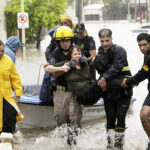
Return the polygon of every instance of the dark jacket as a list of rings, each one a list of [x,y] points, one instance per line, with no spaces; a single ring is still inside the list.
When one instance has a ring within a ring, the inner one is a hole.
[[[124,90],[124,88],[121,88],[121,84],[124,77],[127,76],[131,76],[131,73],[129,68],[128,65],[127,57],[125,49],[120,46],[113,44],[109,50],[105,53],[102,47],[99,47],[97,57],[96,55],[95,62],[95,67],[98,72],[100,75],[99,80],[102,76],[103,77],[106,79],[108,92],[118,94]],[[115,90],[116,92],[114,92]],[[117,88],[117,91],[116,90]]]
[[[50,35],[51,39],[49,46],[47,47],[45,53],[45,57],[48,63],[49,62],[50,62],[51,55],[52,53],[55,49],[57,45],[57,42],[54,37],[54,32],[59,28],[57,27],[61,27],[58,25],[57,26],[50,30],[48,33]]]
[[[45,102],[46,101],[50,103],[51,104],[53,104],[52,98],[53,98],[52,92],[54,89],[54,87],[57,83],[57,85],[66,86],[65,80],[64,79],[64,75],[62,75],[58,77],[55,80],[55,77],[50,73],[46,72],[44,75],[44,76],[41,89],[40,94],[40,100]],[[56,63],[63,61],[65,61],[67,58],[62,52],[59,46],[58,48],[57,46],[56,50],[53,51],[50,55],[51,55],[49,59],[49,64],[54,65]]]
[[[144,63],[141,69],[141,70],[138,71],[135,75],[130,78],[126,80],[126,83],[129,85],[135,85],[146,79],[148,79],[149,83],[148,84],[148,89],[150,92],[150,51],[148,51],[146,55],[144,57]]]
[[[49,61],[50,63],[51,56],[53,51],[56,49],[57,45],[57,41],[53,38],[52,38],[50,43],[48,47],[46,49],[45,53],[45,57],[48,63]]]
[[[62,61],[66,61],[68,59],[67,55],[65,55],[62,51],[60,47],[58,47],[55,49],[56,50],[52,52],[50,62],[48,62],[52,65],[56,65],[54,64],[58,63]],[[66,87],[67,86],[64,78],[64,75],[63,75],[56,77],[56,85],[65,86]]]

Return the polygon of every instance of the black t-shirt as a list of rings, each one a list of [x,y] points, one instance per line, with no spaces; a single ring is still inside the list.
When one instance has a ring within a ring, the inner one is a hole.
[[[81,48],[83,52],[84,56],[88,57],[86,58],[90,57],[90,55],[89,51],[92,50],[96,50],[95,42],[93,38],[93,37],[86,35],[88,36],[86,36],[82,39],[80,39],[76,36],[74,37],[73,42],[81,47]]]

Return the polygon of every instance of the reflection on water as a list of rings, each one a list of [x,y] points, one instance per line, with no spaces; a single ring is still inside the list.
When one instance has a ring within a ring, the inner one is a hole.
[[[102,150],[106,147],[106,143],[105,118],[104,119],[86,122],[82,123],[82,129],[77,139],[77,146],[70,148],[66,143],[66,128],[62,129],[63,128],[58,128],[54,130],[50,129],[21,129],[20,131],[23,136],[22,138],[23,142],[14,145],[14,150],[68,150],[72,149],[77,150]],[[132,33],[129,31],[135,27],[136,29],[137,24],[117,23],[112,24],[86,24],[86,27],[89,34],[93,36],[96,42],[97,48],[99,45],[98,32],[103,26],[108,27],[112,29],[113,33],[113,41],[118,44],[123,46],[127,51],[129,63],[131,70],[132,74],[135,74],[140,68],[143,62],[143,56],[137,46],[136,40],[137,34]],[[145,150],[147,142],[147,137],[143,129],[140,121],[139,114],[144,99],[145,99],[147,92],[147,81],[145,81],[138,86],[134,88],[134,95],[137,99],[134,105],[133,109],[133,113],[127,115],[126,124],[127,128],[125,138],[124,150]],[[42,48],[42,51],[31,50],[27,50],[27,58],[23,62],[20,55],[17,57],[16,66],[21,78],[24,85],[31,84],[37,84],[39,79],[39,84],[41,83],[43,78],[44,70],[40,65],[46,62],[44,54],[44,48]],[[45,48],[47,43],[49,43],[49,38],[47,42],[45,38],[43,42]]]

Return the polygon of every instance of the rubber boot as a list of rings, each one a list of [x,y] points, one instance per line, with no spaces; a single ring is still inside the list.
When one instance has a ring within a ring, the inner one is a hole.
[[[76,139],[77,134],[78,136],[78,131],[75,129],[70,128],[72,127],[68,127],[67,131],[68,129],[67,133],[68,135],[67,139],[67,143],[69,146],[76,145],[77,144]]]
[[[119,150],[122,150],[123,149],[124,137],[124,132],[116,132],[115,136],[115,140],[114,147]]]
[[[114,141],[113,143],[114,139],[114,130],[113,129],[109,129],[107,132],[107,147],[106,148],[108,149],[112,149],[113,147],[113,145]]]

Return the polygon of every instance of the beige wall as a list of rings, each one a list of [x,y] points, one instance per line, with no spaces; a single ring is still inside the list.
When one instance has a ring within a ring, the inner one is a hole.
[[[7,39],[6,29],[5,24],[4,10],[6,4],[5,0],[0,0],[0,6],[1,4],[0,9],[1,7],[0,12],[0,34],[1,32],[0,36],[0,40],[1,40],[5,43]]]

